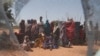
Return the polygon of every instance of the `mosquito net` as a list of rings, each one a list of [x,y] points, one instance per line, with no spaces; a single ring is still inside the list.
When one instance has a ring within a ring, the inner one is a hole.
[[[99,23],[100,19],[100,0],[81,0],[82,2],[85,19],[85,22],[86,34],[88,46],[88,56],[93,56],[97,53],[98,49],[100,52],[99,48],[100,50],[100,36],[99,38],[100,34],[100,21]]]
[[[0,56],[27,56],[27,55],[20,46],[16,37],[13,32],[13,30],[9,22],[8,18],[5,13],[3,6],[3,3],[11,0],[0,0]]]

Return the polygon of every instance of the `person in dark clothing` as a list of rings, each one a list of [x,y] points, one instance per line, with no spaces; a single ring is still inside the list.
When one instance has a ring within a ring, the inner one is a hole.
[[[25,31],[25,20],[21,20],[20,24],[19,25],[20,29],[20,33],[23,33],[24,35]]]
[[[39,28],[36,20],[34,20],[32,24],[31,33],[31,34],[32,39],[30,40],[34,41],[38,38],[39,30]]]
[[[30,41],[31,39],[31,29],[32,27],[31,20],[27,20],[27,24],[28,23],[26,27],[25,36],[26,34],[29,38]]]
[[[59,42],[60,30],[58,26],[58,23],[55,22],[54,27],[53,33],[54,43],[54,48],[58,48],[59,46]]]
[[[62,23],[62,24],[60,32],[60,37],[62,44],[63,47],[67,47],[65,46],[68,45],[68,39],[66,33],[66,22]]]
[[[20,25],[19,23],[20,30],[18,34],[16,32],[16,34],[18,38],[19,43],[22,44],[24,40],[25,32],[25,20],[21,20]]]
[[[49,43],[51,31],[50,24],[48,20],[47,20],[44,26],[45,31],[44,29],[45,36],[44,47],[45,48],[49,48]]]
[[[45,31],[44,31],[46,36],[49,36],[51,32],[51,29],[49,21],[47,20],[44,26]]]
[[[24,34],[19,33],[15,32],[15,36],[16,36],[19,43],[20,44],[22,44],[24,40]]]
[[[85,31],[83,27],[83,25],[81,25],[80,28],[80,37],[79,39],[80,41],[81,39],[80,44],[84,44],[85,42]]]

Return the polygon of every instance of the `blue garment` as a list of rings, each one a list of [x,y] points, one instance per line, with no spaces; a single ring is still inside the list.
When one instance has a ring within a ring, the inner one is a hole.
[[[51,30],[50,25],[48,21],[47,20],[44,26],[45,32],[44,30],[45,34],[45,35],[49,36],[51,32]]]
[[[44,44],[44,48],[49,48],[51,44],[51,39],[50,32],[51,34],[51,29],[50,25],[48,21],[47,20],[44,26],[45,39]]]

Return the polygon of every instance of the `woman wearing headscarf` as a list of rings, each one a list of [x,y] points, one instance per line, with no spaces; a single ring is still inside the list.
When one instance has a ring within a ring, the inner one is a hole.
[[[25,20],[21,20],[20,25],[19,23],[20,30],[18,36],[19,34],[19,39],[20,43],[19,41],[20,45],[24,40],[25,32]]]
[[[66,33],[66,22],[62,23],[62,25],[60,31],[60,38],[62,42],[62,46],[65,47],[66,47],[67,44],[68,46],[68,39]]]
[[[58,48],[59,46],[59,42],[60,30],[58,26],[58,23],[56,21],[54,24],[53,34],[54,42],[54,48]]]
[[[20,29],[20,33],[25,33],[25,20],[21,20],[20,24],[19,25]]]
[[[49,48],[49,43],[51,31],[50,24],[48,20],[46,20],[46,22],[44,26],[45,31],[44,29],[45,36],[44,47],[45,48]]]
[[[38,25],[36,20],[33,20],[31,31],[31,35],[32,39],[30,40],[35,41],[38,37],[39,30]]]
[[[71,44],[73,39],[74,39],[75,35],[75,21],[74,23],[73,19],[70,19],[68,23],[67,22],[68,26],[67,25],[66,30],[67,36],[70,42]]]
[[[25,36],[26,34],[29,38],[30,41],[31,39],[31,29],[32,27],[31,20],[27,20],[26,30],[25,31]]]

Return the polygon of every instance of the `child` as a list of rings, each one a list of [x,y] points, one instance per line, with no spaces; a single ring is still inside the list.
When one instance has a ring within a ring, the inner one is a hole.
[[[28,51],[32,51],[31,48],[30,43],[29,36],[25,36],[24,38],[24,42],[23,42],[22,46],[24,49],[24,50]]]

